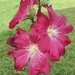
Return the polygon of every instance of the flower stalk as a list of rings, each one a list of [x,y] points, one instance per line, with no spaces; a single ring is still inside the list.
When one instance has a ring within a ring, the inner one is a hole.
[[[41,0],[38,0],[39,9],[41,12]]]

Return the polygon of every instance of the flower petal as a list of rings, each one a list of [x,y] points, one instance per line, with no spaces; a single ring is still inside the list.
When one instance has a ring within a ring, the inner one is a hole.
[[[29,52],[24,49],[20,49],[16,50],[12,50],[7,53],[10,54],[14,57],[14,63],[15,61],[14,65],[15,69],[19,71],[22,70],[22,69],[26,64],[28,62],[29,58],[30,57]]]
[[[58,39],[54,38],[53,41],[57,47],[58,48],[59,54],[60,56],[64,56],[65,52],[65,45],[64,47],[63,43],[61,43]]]
[[[50,38],[48,36],[44,36],[44,38],[43,38],[39,41],[38,46],[41,52],[45,53],[50,50]]]
[[[15,40],[15,44],[16,43],[18,48],[22,47],[26,47],[29,46],[30,42],[29,36],[26,32],[26,31],[19,28],[17,28],[17,35],[16,33],[17,39]]]
[[[66,35],[60,34],[57,36],[54,37],[57,38],[64,46],[70,44],[71,42],[71,41]]]
[[[43,54],[42,56],[41,52],[37,57],[38,58],[39,57],[38,61],[40,62],[40,65],[42,69],[42,73],[47,74],[50,72],[50,65],[47,60],[44,56]],[[42,61],[41,62],[41,60],[42,60]],[[44,63],[43,64],[43,62],[44,62]]]
[[[59,52],[59,51],[56,45],[52,39],[50,37],[46,36],[43,38],[42,38],[38,45],[40,51],[44,53],[49,60],[56,61],[60,59]]]
[[[15,35],[10,36],[7,40],[7,44],[11,46],[16,47],[16,44],[14,43],[15,37]]]
[[[61,16],[60,14],[54,22],[53,25],[57,27],[57,28],[63,26],[67,25],[66,24],[66,17],[65,19],[64,15],[61,14]]]
[[[48,34],[46,32],[46,28],[44,26],[37,22],[38,23],[34,23],[30,28],[30,38],[33,43],[38,43],[39,41],[43,36],[44,35]]]
[[[65,26],[59,27],[58,31],[62,33],[62,34],[66,34],[72,32],[73,29],[72,24],[71,26],[70,24]]]
[[[38,10],[37,17],[37,21],[41,24],[47,27],[48,25],[49,27],[49,20],[47,16],[43,14],[40,10]]]
[[[10,49],[7,53],[8,55],[12,55],[13,56],[16,50],[11,49],[11,51]]]
[[[15,35],[14,33],[14,35],[9,37],[7,41],[7,45],[8,43],[11,47],[12,46],[19,48],[24,48],[30,45],[30,40],[29,36],[26,32],[26,31],[19,28],[17,28],[17,31]]]
[[[52,5],[49,6],[45,5],[46,9],[47,8],[49,15],[50,20],[50,24],[51,26],[57,17],[56,13],[55,12],[52,7]]]
[[[37,75],[41,73],[46,74],[48,74],[50,71],[50,66],[46,59],[41,55],[39,54],[37,54],[33,56],[30,61],[28,68],[28,75]]]

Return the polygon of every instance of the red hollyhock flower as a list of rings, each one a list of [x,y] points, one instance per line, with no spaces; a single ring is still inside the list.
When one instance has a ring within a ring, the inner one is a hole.
[[[27,34],[26,31],[23,30],[19,28],[17,29],[17,33],[12,36],[9,38],[8,38],[7,42],[10,46],[14,46],[16,48],[9,51],[8,50],[8,54],[13,56],[14,58],[14,63],[15,61],[14,65],[15,69],[19,71],[20,69],[21,71],[23,67],[27,64],[28,60],[30,60],[28,67],[28,75],[40,75],[38,74],[43,73],[45,75],[49,73],[50,71],[50,66],[44,54],[39,51],[40,50],[38,46],[38,44],[37,37],[30,35]],[[33,39],[34,37],[34,41]]]
[[[19,22],[21,20],[25,19],[25,16],[29,14],[28,9],[26,8],[30,7],[31,8],[36,2],[36,0],[21,0],[20,5],[20,6],[17,12],[14,16],[12,20],[11,20],[9,24],[9,28],[14,28]]]
[[[36,35],[43,36],[43,37],[39,43],[40,44],[38,44],[41,51],[42,52],[46,53],[48,58],[51,60],[59,60],[59,56],[63,56],[65,53],[65,46],[71,43],[70,39],[64,34],[70,33],[73,29],[72,25],[71,24],[67,25],[66,22],[66,18],[62,15],[57,16],[53,9],[52,8],[51,4],[50,6],[46,6],[45,4],[45,8],[47,8],[49,16],[50,17],[48,17],[41,12],[40,11],[39,9],[37,17],[37,22],[35,23],[31,26],[31,30],[33,33],[33,35]]]

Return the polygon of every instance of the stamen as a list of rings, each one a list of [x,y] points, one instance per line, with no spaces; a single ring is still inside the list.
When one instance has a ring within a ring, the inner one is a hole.
[[[47,31],[49,37],[50,37],[57,34],[57,30],[52,26],[50,26]]]
[[[31,57],[35,55],[37,52],[38,54],[38,50],[39,50],[37,45],[33,44],[31,44],[27,49],[29,52]]]

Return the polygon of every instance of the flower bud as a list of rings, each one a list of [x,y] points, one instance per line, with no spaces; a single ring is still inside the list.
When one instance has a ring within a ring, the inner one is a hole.
[[[32,8],[28,7],[28,9],[29,14],[26,16],[25,17],[26,19],[30,19],[34,21],[37,21],[35,20],[36,16],[36,11],[33,6]]]

